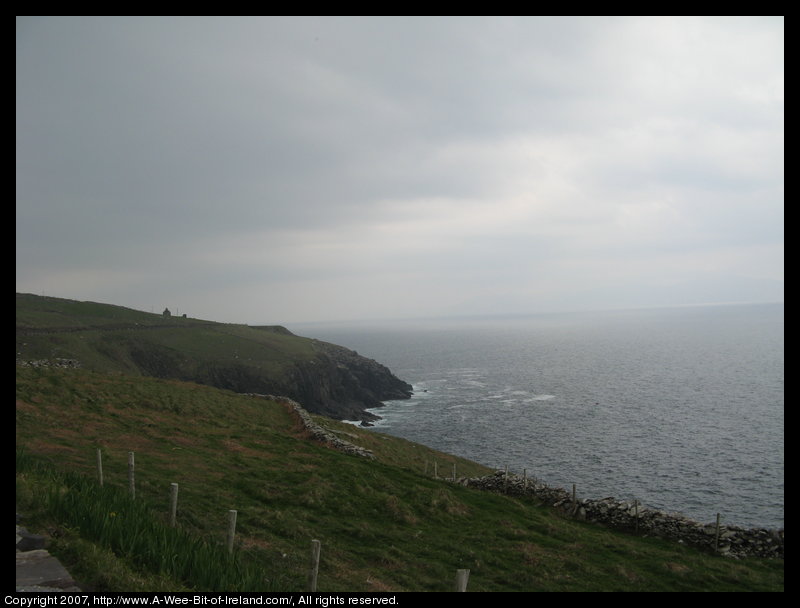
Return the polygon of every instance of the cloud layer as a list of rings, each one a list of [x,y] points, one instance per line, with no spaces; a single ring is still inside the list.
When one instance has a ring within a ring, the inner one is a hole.
[[[17,18],[17,291],[108,302],[146,310],[169,307],[212,320],[250,323],[549,311],[783,299],[783,18],[403,18],[39,17]]]

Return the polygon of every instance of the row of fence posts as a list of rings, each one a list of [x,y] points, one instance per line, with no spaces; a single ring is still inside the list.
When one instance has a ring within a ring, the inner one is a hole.
[[[715,534],[714,548],[715,552],[719,551],[720,530],[721,526],[720,519],[720,513],[716,513]],[[634,517],[635,533],[639,534],[639,502],[637,498],[634,502]],[[509,474],[509,467],[505,464],[504,477],[504,491],[508,492]],[[572,493],[571,497],[573,509],[577,508],[576,488],[576,484],[572,483]],[[527,469],[523,468],[523,480],[524,488],[527,489],[528,485]],[[452,466],[452,479],[455,483],[457,479],[455,461]],[[434,460],[434,478],[438,478],[438,462]],[[425,465],[425,474],[427,477],[428,471],[428,463],[426,460]]]
[[[320,541],[312,539],[311,558],[311,564],[308,577],[309,591],[316,591],[317,584],[320,550]],[[230,509],[228,513],[227,546],[229,554],[233,552],[237,515],[237,510]],[[177,523],[177,500],[179,487],[177,483],[170,483],[170,526],[175,527]],[[135,452],[128,452],[128,483],[131,496],[135,500]],[[456,591],[466,591],[467,582],[469,577],[469,569],[458,569],[456,579]],[[102,460],[102,451],[97,449],[96,460],[100,487],[104,484]],[[716,513],[714,550],[718,552],[720,535],[720,513]],[[639,533],[639,500],[634,500],[634,511],[635,533]],[[504,474],[504,490],[508,491],[509,473],[508,466],[506,464]],[[576,484],[572,484],[572,500],[573,508],[577,508]],[[453,482],[457,479],[456,462],[452,466]],[[523,477],[524,487],[527,488],[527,469],[523,469]],[[434,460],[434,477],[438,479],[438,462]],[[425,465],[425,475],[428,471],[428,461]]]
[[[308,575],[308,591],[317,592],[317,586],[321,548],[321,541],[314,539],[311,543],[311,557]],[[227,549],[229,554],[233,553],[238,511],[231,508],[228,512]],[[179,487],[179,483],[170,483],[170,513],[169,520],[171,528],[177,526],[177,504]],[[135,452],[128,452],[128,482],[131,498],[135,500]],[[456,573],[455,591],[466,592],[470,569],[458,569]],[[104,486],[104,480],[101,449],[97,449],[96,457],[99,485]],[[456,468],[453,464],[453,478],[455,479]]]

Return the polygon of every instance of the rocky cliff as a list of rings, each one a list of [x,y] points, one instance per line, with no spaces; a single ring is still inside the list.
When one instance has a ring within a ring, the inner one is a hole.
[[[305,365],[296,366],[292,378],[291,392],[287,394],[300,402],[310,411],[338,419],[357,419],[369,421],[379,418],[364,410],[381,406],[383,401],[411,398],[412,386],[399,379],[384,365],[341,346],[315,340],[313,344],[317,357]]]
[[[344,347],[313,339],[314,357],[296,361],[285,367],[280,374],[265,374],[261,369],[238,363],[207,362],[193,369],[185,370],[179,378],[241,393],[270,394],[284,395],[303,404],[308,411],[339,420],[358,420],[369,422],[380,417],[365,410],[382,407],[384,401],[411,398],[412,386],[398,378],[385,366]],[[152,368],[148,374],[160,377],[176,377],[176,373],[162,368]]]

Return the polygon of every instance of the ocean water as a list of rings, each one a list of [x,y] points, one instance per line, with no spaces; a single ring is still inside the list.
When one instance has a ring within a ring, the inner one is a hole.
[[[373,430],[402,437],[491,466],[533,476],[547,484],[571,489],[575,483],[578,497],[636,499],[647,506],[683,514],[702,522],[712,522],[719,512],[723,523],[748,527],[784,528],[784,331],[783,304],[702,307],[448,320],[298,326],[290,328],[296,333],[340,344],[382,363],[415,388],[411,400],[391,401],[372,412],[382,417]]]

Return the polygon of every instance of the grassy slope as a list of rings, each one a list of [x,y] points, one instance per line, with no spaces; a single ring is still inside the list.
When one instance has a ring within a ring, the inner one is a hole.
[[[180,483],[179,527],[220,544],[224,542],[227,510],[238,509],[237,553],[245,562],[261,565],[284,590],[303,591],[310,539],[322,541],[319,591],[450,591],[457,568],[470,568],[469,591],[608,591],[783,590],[783,561],[771,560],[737,560],[706,555],[673,543],[633,537],[563,519],[551,511],[520,500],[467,489],[423,475],[435,458],[441,470],[450,471],[455,461],[460,475],[485,474],[486,468],[395,438],[325,419],[320,422],[376,453],[377,462],[344,455],[306,439],[288,412],[276,404],[194,384],[80,370],[17,368],[16,441],[30,454],[46,458],[61,468],[95,476],[95,450],[103,448],[106,485],[126,487],[127,452],[136,452],[137,499],[153,505],[156,519],[167,519],[169,483]],[[78,578],[101,590],[162,590],[187,588],[185,582],[146,571],[86,540],[42,509],[36,493],[45,481],[28,473],[17,476],[17,506],[39,529],[58,533],[54,546]]]
[[[236,366],[269,376],[278,376],[292,362],[311,359],[315,356],[311,339],[265,328],[221,323],[181,317],[168,317],[112,305],[22,294],[16,294],[17,359],[32,360],[63,358],[79,360],[84,368],[102,371],[118,371],[133,374],[180,377],[195,377],[198,366],[230,367]]]

